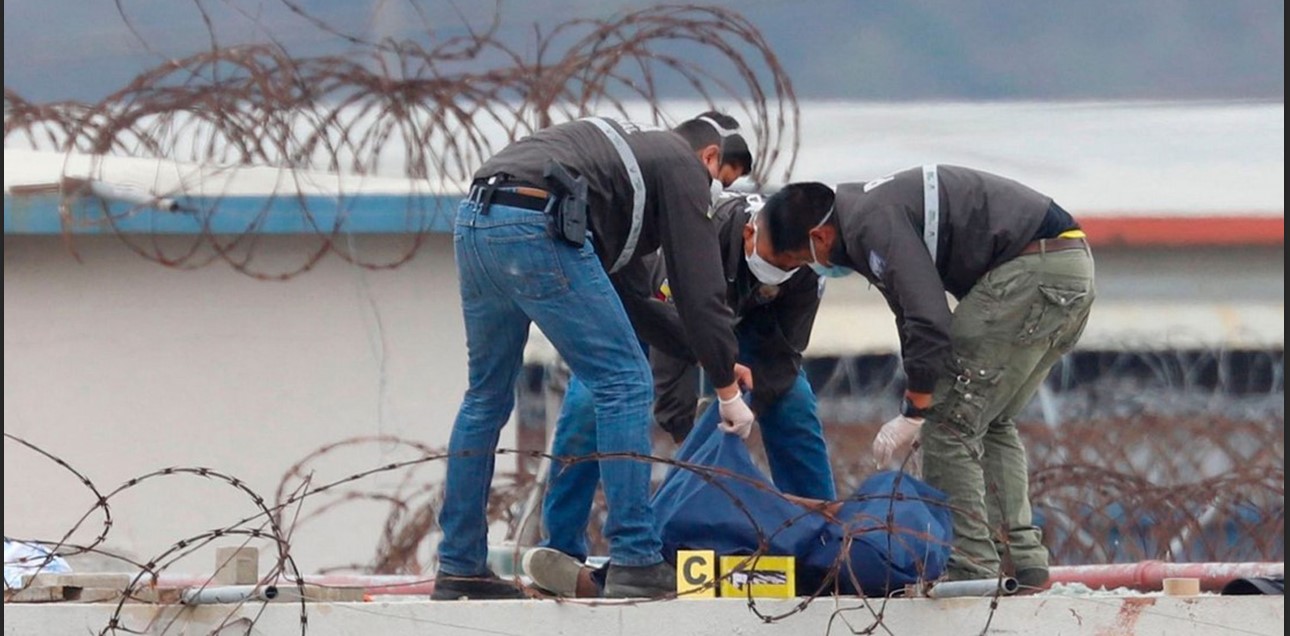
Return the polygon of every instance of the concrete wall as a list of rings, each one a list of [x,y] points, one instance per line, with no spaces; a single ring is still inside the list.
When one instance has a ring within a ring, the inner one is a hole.
[[[731,634],[750,636],[795,633],[815,636],[857,634],[881,621],[875,633],[932,636],[988,633],[1076,636],[1209,636],[1213,634],[1281,635],[1284,628],[1284,597],[1130,597],[1099,596],[1002,598],[994,610],[988,598],[876,600],[864,604],[856,599],[817,600],[801,612],[767,624],[750,612],[744,599],[591,606],[573,602],[527,601],[423,602],[310,604],[307,608],[307,633],[312,636],[407,635],[432,633],[438,635],[514,634],[518,635],[593,634],[604,636],[704,635]],[[240,633],[287,634],[302,633],[300,604],[272,603],[266,606],[181,608],[127,605],[121,616],[121,627],[149,634],[208,634],[228,626]],[[55,605],[6,604],[4,615],[5,636],[36,634],[54,636],[99,633],[110,620],[116,605]],[[792,612],[797,601],[759,601],[756,608],[768,617]]]
[[[6,236],[4,246],[4,429],[54,452],[106,491],[133,477],[164,466],[207,466],[225,471],[269,498],[290,465],[321,446],[353,436],[392,435],[444,446],[465,382],[465,349],[449,236],[432,235],[412,260],[393,270],[371,271],[355,267],[333,255],[289,282],[265,282],[248,277],[221,263],[194,270],[171,269],[143,259],[113,237],[77,237],[74,258],[60,237]],[[1098,252],[1100,300],[1084,346],[1281,344],[1283,340],[1283,247],[1233,250]],[[112,549],[143,556],[157,554],[178,540],[255,513],[246,497],[208,479],[169,476],[112,499]],[[4,443],[6,535],[54,540],[74,525],[94,500],[72,475],[9,440]],[[831,283],[811,351],[818,354],[892,349],[896,344],[893,322],[878,294],[854,277]],[[293,536],[299,566],[305,571],[370,559],[388,509],[384,504],[352,502]],[[416,454],[384,443],[327,456],[311,479],[315,485]],[[305,237],[261,237],[253,267],[260,272],[295,268],[318,242]],[[410,245],[405,237],[371,236],[356,238],[359,257],[369,262],[393,262]],[[94,515],[71,540],[91,541],[101,526]],[[436,478],[437,465],[411,472],[413,485]],[[192,239],[175,237],[159,241],[173,255]],[[391,484],[408,474],[402,471],[363,482]],[[547,351],[538,335],[530,346],[535,359]],[[209,553],[201,561],[177,571],[205,571]],[[131,238],[145,249],[153,249],[150,237]]]
[[[284,283],[257,281],[220,264],[188,272],[162,267],[126,250],[116,238],[77,238],[78,263],[58,238],[4,237],[4,428],[59,455],[106,491],[130,478],[164,466],[208,466],[229,472],[269,498],[291,464],[322,445],[353,436],[396,435],[438,446],[445,443],[464,385],[465,348],[449,236],[436,235],[405,267],[377,272],[358,269],[333,256],[323,260],[315,270]],[[245,496],[203,478],[169,478],[137,488],[113,502],[113,548],[141,555],[154,555],[182,537],[222,526],[253,512]],[[6,535],[47,539],[60,537],[93,501],[74,478],[8,440],[4,446]],[[357,503],[345,506],[334,522],[314,523],[295,537],[298,558],[306,569],[370,558],[386,506]],[[330,456],[312,480],[316,485],[387,462],[414,456],[385,445]],[[261,271],[294,266],[315,241],[266,237],[254,264]],[[406,240],[360,241],[360,255],[374,261],[396,259]],[[87,542],[98,528],[96,516],[73,538]],[[188,239],[164,242],[174,250]],[[198,572],[210,567],[204,554]]]

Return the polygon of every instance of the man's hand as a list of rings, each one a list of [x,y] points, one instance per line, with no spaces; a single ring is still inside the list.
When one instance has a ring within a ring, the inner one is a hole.
[[[735,378],[735,384],[745,390],[751,390],[754,388],[753,383],[753,376],[750,368],[742,364],[735,363],[733,370]]]
[[[875,461],[879,468],[887,466],[891,461],[893,457],[906,455],[919,435],[922,426],[924,422],[924,418],[913,418],[900,415],[885,423],[873,442],[872,449]]]
[[[719,398],[719,411],[721,419],[719,426],[723,432],[737,435],[742,439],[746,439],[749,435],[755,418],[753,413],[740,394],[736,393],[731,399]]]

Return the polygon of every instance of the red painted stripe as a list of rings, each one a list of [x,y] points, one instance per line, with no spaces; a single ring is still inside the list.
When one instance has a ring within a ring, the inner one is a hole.
[[[1093,246],[1113,247],[1120,246],[1197,246],[1284,245],[1284,216],[1236,216],[1214,217],[1190,216],[1129,217],[1083,216],[1078,220]]]

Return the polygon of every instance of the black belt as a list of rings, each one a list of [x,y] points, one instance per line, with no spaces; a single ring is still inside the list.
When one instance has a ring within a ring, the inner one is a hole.
[[[503,182],[495,184],[477,184],[472,186],[468,196],[470,200],[486,205],[502,205],[536,211],[546,211],[551,194],[547,191],[533,186],[509,184]],[[487,194],[491,187],[491,195]]]
[[[1086,238],[1050,238],[1048,239],[1040,239],[1033,241],[1025,246],[1019,255],[1025,255],[1085,248],[1087,244]]]

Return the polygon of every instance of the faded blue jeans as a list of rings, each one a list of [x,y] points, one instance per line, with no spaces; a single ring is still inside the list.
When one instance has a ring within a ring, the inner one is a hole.
[[[758,421],[774,484],[783,492],[797,496],[828,500],[835,500],[834,480],[817,410],[817,401],[804,372],[800,372],[793,386],[759,414]],[[587,558],[586,528],[597,485],[598,465],[594,462],[583,461],[566,465],[552,462],[542,516],[547,535],[542,544],[580,559]],[[557,425],[552,452],[555,457],[579,457],[594,452],[596,420],[591,391],[575,375],[570,379]],[[700,418],[676,454],[678,460],[687,457],[712,434],[723,434],[717,427],[720,415],[715,401]]]
[[[439,572],[461,576],[483,574],[487,568],[487,503],[500,433],[514,407],[515,387],[531,322],[536,324],[586,386],[594,406],[594,452],[650,454],[650,412],[653,395],[649,366],[623,308],[589,240],[580,249],[550,236],[544,213],[494,204],[481,214],[479,204],[466,200],[460,205],[455,225],[454,244],[468,349],[469,384],[451,434],[444,503],[438,519],[444,534],[439,547]],[[662,560],[650,502],[650,465],[635,459],[601,460],[598,466],[609,508],[605,531],[615,563],[628,566],[652,565]]]

